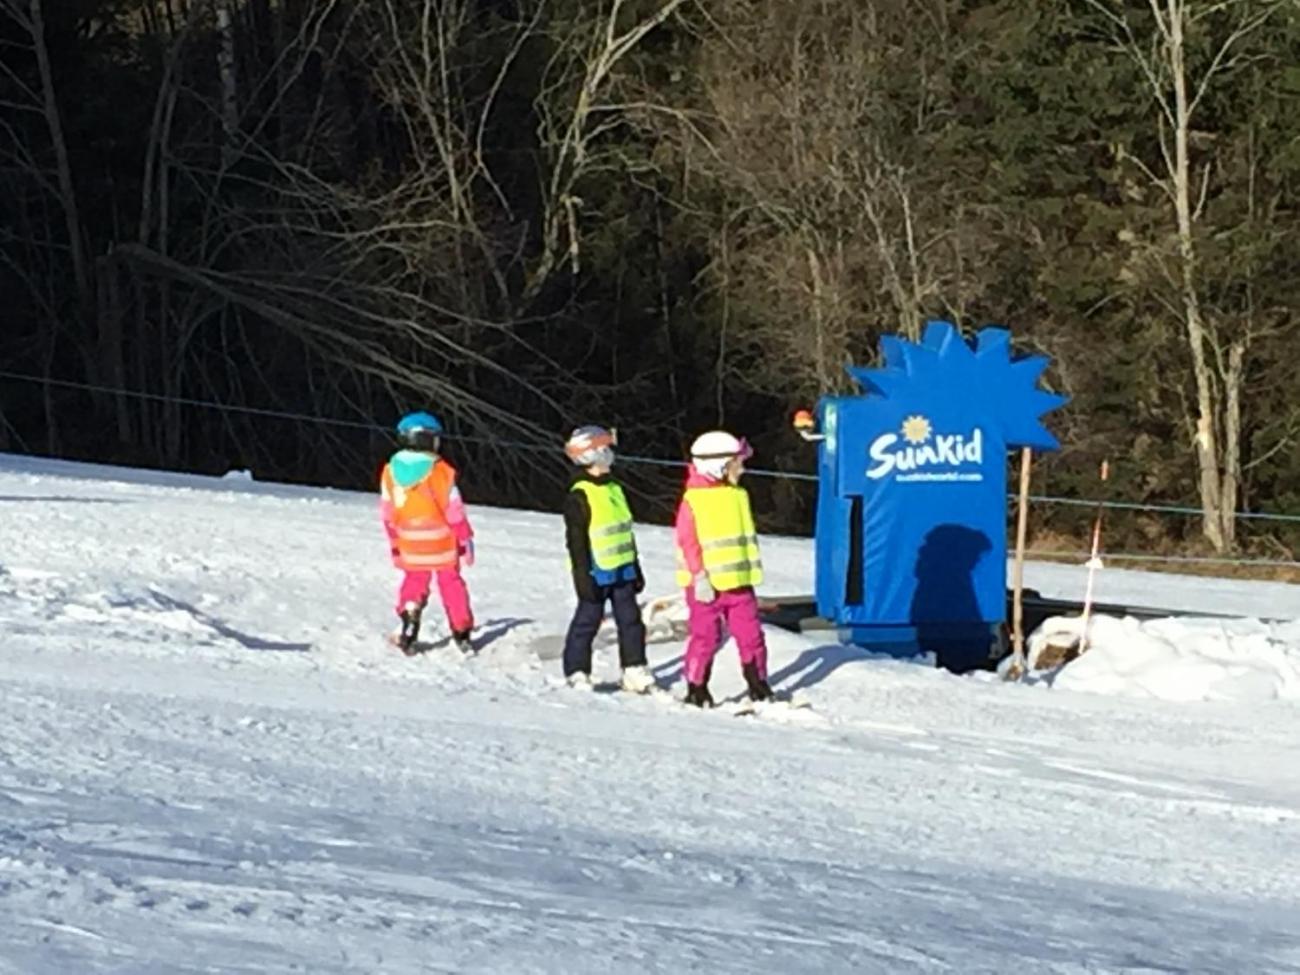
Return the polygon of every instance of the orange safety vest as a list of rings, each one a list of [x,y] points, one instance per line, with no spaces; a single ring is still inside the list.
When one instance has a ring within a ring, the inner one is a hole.
[[[397,482],[389,465],[385,466],[381,480],[382,497],[392,504],[395,537],[402,568],[416,570],[436,570],[456,566],[458,559],[457,541],[447,522],[445,513],[455,481],[455,468],[439,457],[424,477],[407,488]]]

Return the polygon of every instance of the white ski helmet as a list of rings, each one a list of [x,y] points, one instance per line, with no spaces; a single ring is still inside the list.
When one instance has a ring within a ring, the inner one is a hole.
[[[693,463],[697,471],[714,480],[722,480],[726,475],[727,467],[735,457],[743,461],[753,455],[747,441],[722,430],[716,430],[703,433],[692,443],[690,451]]]
[[[596,425],[578,427],[571,434],[565,446],[566,453],[574,464],[583,467],[599,466],[612,467],[614,462],[614,453],[613,448],[617,442],[616,433]]]

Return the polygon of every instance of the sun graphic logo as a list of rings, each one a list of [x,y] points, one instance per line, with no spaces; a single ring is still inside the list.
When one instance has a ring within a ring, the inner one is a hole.
[[[917,445],[925,443],[930,437],[932,433],[932,425],[928,419],[920,415],[915,415],[905,418],[901,430],[903,439],[910,444]]]

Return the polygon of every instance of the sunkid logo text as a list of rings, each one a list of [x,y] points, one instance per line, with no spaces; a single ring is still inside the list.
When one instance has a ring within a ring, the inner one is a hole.
[[[871,443],[869,454],[874,464],[867,470],[867,477],[875,481],[895,473],[897,481],[982,481],[983,445],[982,431],[977,426],[968,434],[934,434],[929,420],[921,416],[910,416],[902,424],[902,437],[894,433],[882,434]],[[900,439],[906,443],[899,447]]]

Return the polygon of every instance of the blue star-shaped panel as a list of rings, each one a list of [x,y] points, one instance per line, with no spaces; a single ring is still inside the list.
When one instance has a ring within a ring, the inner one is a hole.
[[[911,398],[922,390],[959,391],[976,405],[972,408],[983,425],[997,427],[1007,448],[1027,447],[1041,451],[1059,449],[1059,441],[1042,423],[1042,416],[1066,403],[1067,397],[1038,389],[1038,381],[1050,362],[1046,356],[1012,357],[1010,333],[1003,328],[987,327],[978,332],[973,348],[951,322],[933,321],[928,323],[921,343],[913,343],[896,336],[886,336],[880,341],[885,365],[880,368],[849,367],[849,373],[866,389],[887,398]]]

